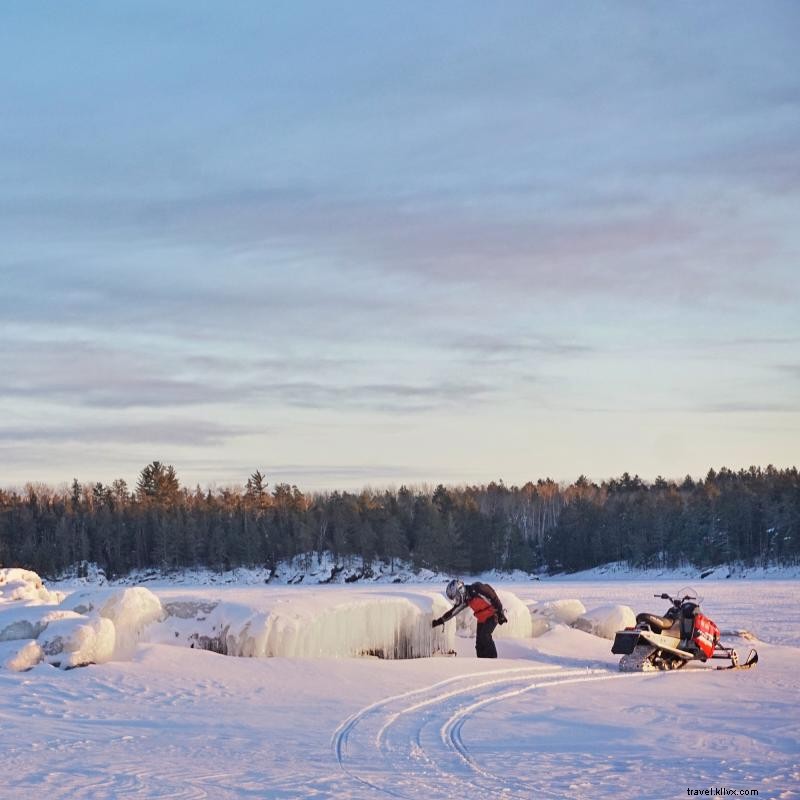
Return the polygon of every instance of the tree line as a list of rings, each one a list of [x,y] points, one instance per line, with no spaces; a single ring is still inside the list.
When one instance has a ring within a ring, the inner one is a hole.
[[[203,567],[224,570],[245,566],[275,567],[281,561],[300,556],[308,560],[328,551],[344,564],[367,567],[377,558],[391,565],[398,560],[442,572],[465,574],[489,570],[576,571],[616,560],[635,567],[702,566],[736,562],[752,565],[800,561],[800,483],[797,468],[751,467],[747,470],[711,469],[704,479],[645,481],[629,474],[597,484],[583,476],[568,486],[546,478],[510,488],[501,481],[479,486],[409,488],[305,493],[283,482],[270,487],[261,471],[254,472],[242,486],[212,490],[182,486],[173,466],[155,461],[143,468],[134,487],[119,479],[109,485],[74,482],[62,491],[41,485],[27,485],[23,491],[0,490],[0,566],[24,566],[51,578],[84,563],[96,562],[110,577],[145,568],[173,569]]]

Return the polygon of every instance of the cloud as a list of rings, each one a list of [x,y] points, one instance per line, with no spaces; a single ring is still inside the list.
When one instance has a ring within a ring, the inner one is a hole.
[[[199,447],[221,445],[233,438],[245,436],[249,433],[243,428],[199,420],[151,421],[94,424],[90,422],[68,426],[57,426],[15,427],[7,426],[0,428],[0,443],[21,444],[27,443],[59,445],[66,444],[93,445],[104,444],[125,444],[195,446]]]
[[[251,405],[329,410],[333,411],[368,410],[383,413],[415,413],[453,407],[462,402],[478,403],[489,398],[494,391],[488,384],[444,379],[428,382],[359,380],[354,376],[343,378],[337,359],[313,358],[286,359],[236,356],[231,359],[216,356],[192,362],[177,352],[149,352],[82,341],[15,341],[0,356],[0,369],[6,377],[0,388],[0,397],[9,400],[36,400],[76,407],[111,410],[225,405],[229,407]],[[331,375],[329,380],[320,379],[327,372]]]
[[[761,401],[727,401],[700,406],[696,410],[701,412],[718,414],[739,413],[747,414],[754,413],[766,413],[793,414],[800,413],[800,404],[796,403]]]
[[[442,382],[425,384],[357,383],[350,385],[332,385],[308,381],[264,386],[261,390],[265,396],[276,398],[288,406],[312,409],[371,411],[390,414],[431,412],[460,406],[465,403],[475,404],[487,401],[495,390],[481,383]]]
[[[596,351],[596,347],[545,337],[535,339],[531,337],[518,337],[482,334],[471,334],[454,338],[443,346],[452,350],[470,355],[499,360],[515,360],[525,356],[534,355],[564,357],[586,355]]]

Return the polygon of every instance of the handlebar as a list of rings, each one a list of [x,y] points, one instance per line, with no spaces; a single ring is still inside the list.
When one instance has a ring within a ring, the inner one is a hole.
[[[669,594],[665,593],[659,594],[654,594],[654,597],[657,598],[670,601],[676,605],[680,605],[687,600],[696,600],[696,597],[690,595],[686,595],[681,598],[672,598]]]

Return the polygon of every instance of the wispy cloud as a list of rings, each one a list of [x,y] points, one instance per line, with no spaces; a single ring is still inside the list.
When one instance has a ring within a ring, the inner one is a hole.
[[[11,444],[31,443],[36,444],[125,444],[199,446],[214,446],[224,444],[235,438],[246,435],[250,432],[240,427],[224,425],[199,419],[194,420],[123,422],[115,424],[97,424],[90,422],[65,426],[54,426],[46,424],[35,427],[14,427],[6,425],[0,428],[0,442]]]
[[[800,413],[800,403],[777,402],[769,401],[744,401],[728,401],[708,404],[700,406],[697,410],[703,413],[724,414],[746,414],[755,413],[760,414],[764,413],[795,414]]]
[[[151,359],[141,350],[134,351],[80,342],[19,342],[0,356],[0,366],[6,377],[0,388],[0,397],[9,400],[39,400],[77,407],[113,410],[225,405],[271,404],[275,406],[338,411],[369,410],[385,413],[416,413],[452,407],[462,402],[480,403],[490,397],[494,390],[487,383],[458,381],[446,378],[425,382],[385,382],[342,379],[335,360],[307,358],[293,362],[287,359],[239,358],[232,364],[220,356],[187,363],[177,354],[160,354],[158,359]],[[319,377],[327,371],[330,375],[326,381]]]
[[[544,356],[578,356],[590,354],[596,350],[594,346],[544,337],[533,339],[524,336],[520,337],[493,335],[470,334],[454,338],[443,346],[451,350],[488,358],[513,360],[521,356],[539,355]]]

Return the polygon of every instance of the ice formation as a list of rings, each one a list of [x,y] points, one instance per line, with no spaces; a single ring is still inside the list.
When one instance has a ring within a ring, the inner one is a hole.
[[[35,643],[41,648],[44,660],[53,665],[66,669],[96,663],[103,663],[111,660],[114,652],[115,634],[114,624],[108,619],[98,616],[86,618],[59,620],[49,625],[46,630]]]
[[[114,592],[105,602],[99,611],[101,617],[112,622],[116,632],[113,658],[118,659],[126,659],[132,656],[147,626],[163,617],[164,613],[161,602],[155,594],[143,587],[133,587]]]
[[[0,569],[0,641],[20,641],[19,649],[6,660],[6,666],[13,670],[26,670],[43,661],[65,669],[131,656],[146,626],[163,615],[160,600],[150,591],[141,587],[116,590],[97,590],[71,595],[64,603],[65,593],[48,591],[36,573],[21,569]]]
[[[0,641],[25,640],[38,638],[50,623],[63,619],[82,618],[82,616],[74,611],[60,609],[24,606],[20,608],[5,609],[0,617]]]
[[[630,607],[622,605],[607,605],[598,607],[586,612],[575,621],[574,627],[600,637],[613,640],[616,632],[626,627],[634,626],[636,622],[636,615]]]
[[[13,603],[23,603],[27,605],[52,605],[60,603],[65,596],[63,592],[54,592],[45,588],[38,574],[29,570],[18,568],[0,568],[0,604]]]
[[[431,620],[445,612],[449,606],[442,596],[425,593],[361,593],[356,591],[340,596],[321,590],[300,595],[283,602],[283,597],[276,597],[268,611],[229,602],[210,602],[179,598],[164,603],[166,620],[149,628],[149,641],[197,647],[229,655],[251,657],[326,657],[375,656],[388,659],[425,657],[452,650],[454,630],[431,629]]]
[[[586,611],[585,607],[579,599],[562,599],[544,603],[540,605],[535,603],[528,606],[531,617],[531,636],[538,637],[551,630],[554,624],[573,625]]]

